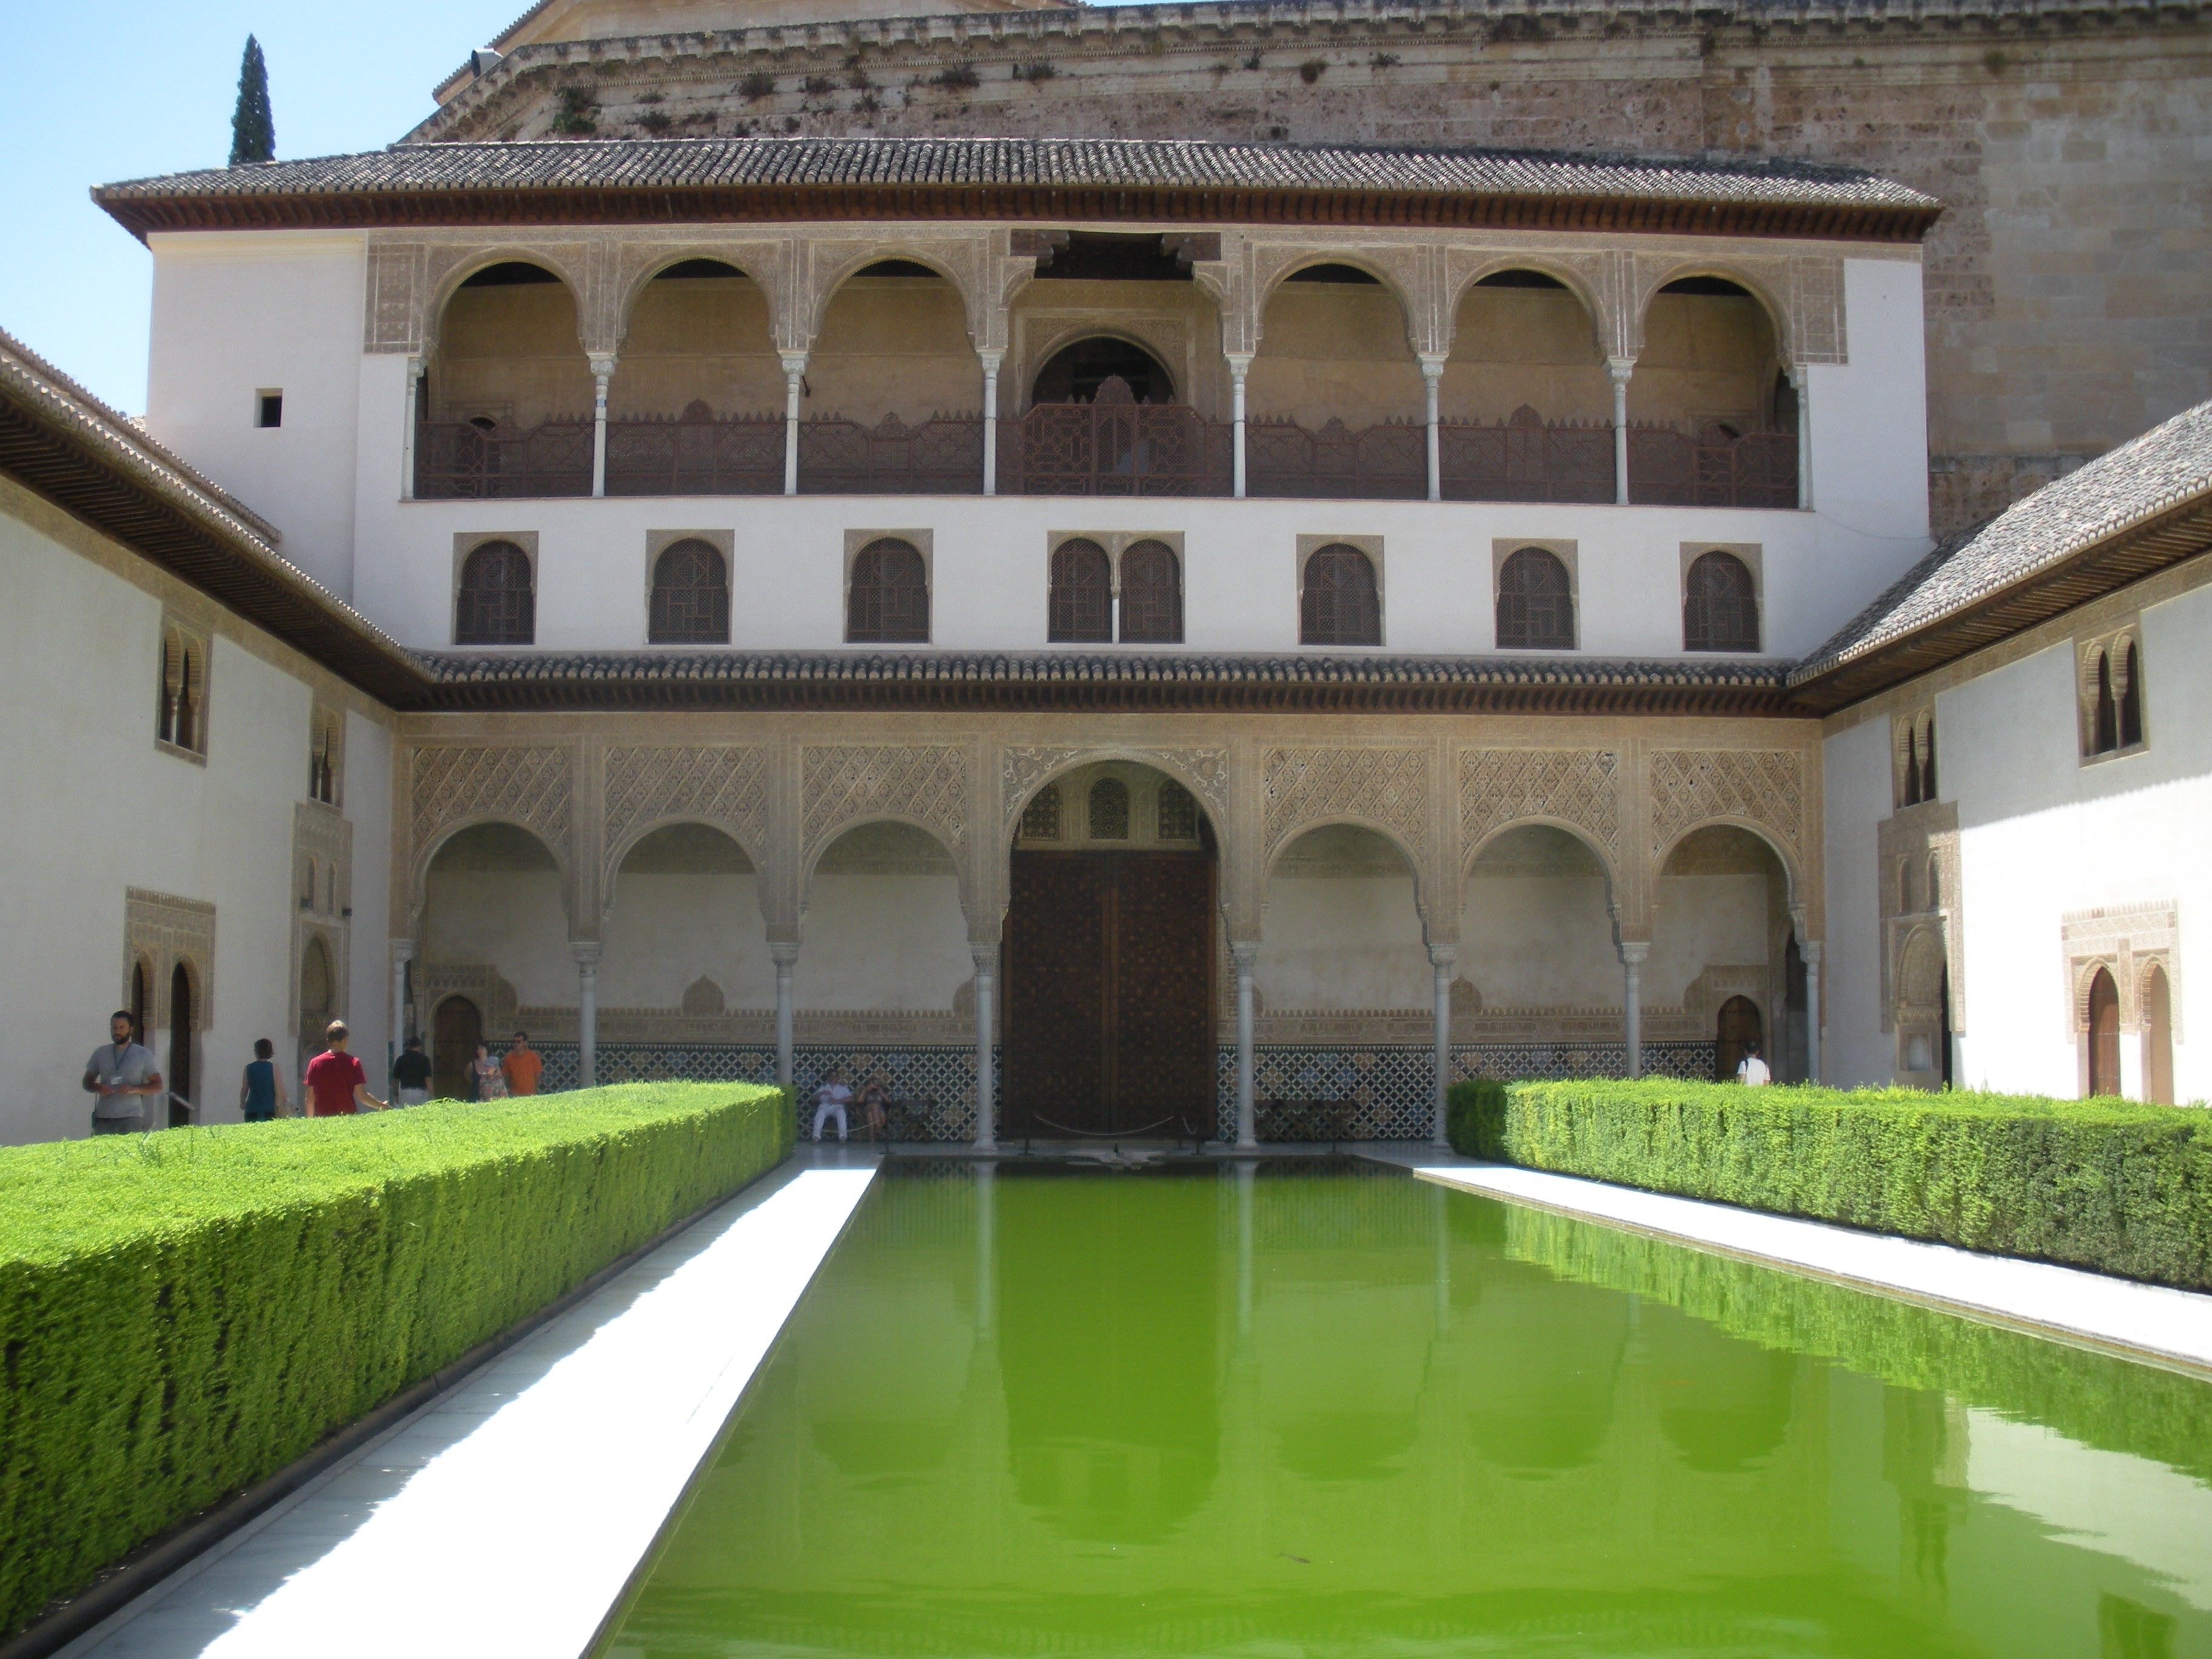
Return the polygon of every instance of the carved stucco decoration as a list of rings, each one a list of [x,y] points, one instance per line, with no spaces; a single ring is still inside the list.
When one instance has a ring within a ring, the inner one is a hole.
[[[2142,1029],[2144,994],[2154,966],[2166,976],[2172,1038],[2184,1041],[2182,1012],[2185,1006],[2179,970],[2178,914],[2175,903],[2166,901],[2065,913],[2061,919],[2062,941],[2074,1030],[2077,1036],[2088,1032],[2090,987],[2100,967],[2112,973],[2118,994],[2121,1029],[2130,1033]]]
[[[1477,750],[1462,752],[1461,765],[1462,848],[1473,850],[1492,831],[1518,819],[1551,818],[1573,824],[1587,831],[1609,863],[1617,866],[1620,854],[1620,763],[1618,752],[1606,748],[1569,750]]]
[[[607,892],[611,894],[616,865],[633,830],[640,826],[680,818],[697,821],[729,832],[753,857],[759,858],[766,839],[769,766],[767,750],[751,746],[623,746],[606,750],[605,796]]]
[[[897,817],[916,822],[939,834],[948,850],[957,855],[966,840],[969,793],[968,751],[963,745],[806,745],[802,753],[804,841],[809,864],[830,834],[870,817]]]
[[[1796,751],[1735,750],[1661,750],[1651,752],[1649,763],[1650,825],[1650,854],[1656,863],[1686,831],[1705,822],[1726,818],[1754,824],[1767,831],[1787,856],[1794,878],[1802,881],[1802,857],[1804,796],[1802,757]]]
[[[615,306],[610,337],[617,342],[626,337],[638,302],[652,276],[672,264],[692,258],[715,259],[735,268],[754,282],[769,301],[771,338],[781,350],[793,337],[791,270],[796,248],[791,238],[748,238],[715,234],[713,227],[675,227],[657,235],[627,234],[616,247],[611,289]]]
[[[1882,1031],[1894,1030],[1901,1001],[1902,959],[1911,937],[1929,931],[1941,945],[1948,973],[1954,1030],[1964,1033],[1966,1006],[1961,847],[1955,802],[1928,802],[1899,809],[1877,825],[1877,896],[1883,947],[1881,966],[1880,1020]],[[1925,1002],[1933,1006],[1939,999],[1930,995]]]
[[[1644,343],[1644,323],[1652,301],[1665,283],[1688,274],[1717,274],[1738,282],[1762,301],[1775,325],[1780,353],[1790,364],[1841,363],[1846,361],[1841,255],[1765,253],[1720,251],[1711,256],[1670,252],[1641,252],[1626,257],[1632,262],[1633,276],[1625,331],[1633,349],[1625,355],[1639,355]]]
[[[887,229],[802,238],[796,245],[793,305],[793,337],[809,347],[818,334],[828,304],[839,287],[855,272],[880,259],[908,259],[931,265],[949,279],[960,294],[971,342],[978,349],[1004,349],[1005,311],[995,301],[1007,277],[1002,262],[1004,233],[979,229],[963,234],[902,234]]]
[[[1292,268],[1318,262],[1342,262],[1366,269],[1386,281],[1404,312],[1409,349],[1419,354],[1445,351],[1451,322],[1444,309],[1444,249],[1431,244],[1370,240],[1351,235],[1330,236],[1325,233],[1310,233],[1294,239],[1252,236],[1243,248],[1246,262],[1243,295],[1252,312],[1249,337],[1255,346],[1262,335],[1266,308],[1278,284]]]
[[[212,1004],[216,913],[214,904],[146,890],[125,888],[125,951],[122,975],[123,993],[117,1006],[131,1006],[132,968],[144,963],[149,973],[147,1018],[149,1026],[167,1026],[171,1020],[170,992],[174,969],[180,962],[186,964],[198,1005],[193,1024],[204,1031],[216,1018]]]
[[[474,819],[501,819],[535,831],[564,869],[568,866],[574,793],[569,750],[564,747],[471,746],[421,747],[413,752],[410,820],[412,845],[417,858],[447,827]]]
[[[1485,276],[1507,269],[1543,271],[1565,283],[1589,313],[1594,343],[1601,356],[1623,356],[1632,353],[1632,336],[1626,321],[1632,278],[1627,257],[1615,251],[1582,252],[1542,248],[1454,246],[1443,250],[1443,271],[1439,284],[1445,349],[1455,348],[1458,312],[1470,289]]]
[[[1205,804],[1218,826],[1224,823],[1227,813],[1230,752],[1226,748],[1158,749],[1141,748],[1127,750],[1074,746],[1020,746],[1001,750],[1002,810],[1004,826],[1009,831],[1037,787],[1047,778],[1069,769],[1081,758],[1127,758],[1152,766],[1185,786]]]
[[[1269,858],[1305,825],[1334,819],[1362,818],[1393,830],[1418,864],[1427,841],[1428,750],[1409,748],[1301,749],[1267,750],[1263,761],[1264,835]]]

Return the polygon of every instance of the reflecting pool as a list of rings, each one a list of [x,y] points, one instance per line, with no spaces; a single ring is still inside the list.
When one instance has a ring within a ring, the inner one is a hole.
[[[894,1161],[792,1319],[602,1652],[623,1659],[694,1655],[1169,1656],[2090,1656],[2092,1659],[2212,1659],[2212,1384],[1359,1165],[1285,1160],[1125,1171]]]

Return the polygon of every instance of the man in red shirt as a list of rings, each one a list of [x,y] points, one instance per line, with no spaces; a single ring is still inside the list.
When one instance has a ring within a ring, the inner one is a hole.
[[[326,1030],[327,1051],[315,1058],[307,1067],[305,1079],[310,1116],[353,1115],[359,1111],[386,1109],[386,1103],[372,1096],[367,1089],[365,1072],[359,1060],[347,1052],[350,1031],[343,1021],[332,1020]]]

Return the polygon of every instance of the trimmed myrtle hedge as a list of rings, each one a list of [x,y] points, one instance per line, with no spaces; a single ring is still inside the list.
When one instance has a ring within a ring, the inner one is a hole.
[[[744,1185],[788,1154],[794,1117],[781,1091],[744,1085],[640,1085],[474,1105],[444,1103],[388,1114],[173,1131],[0,1150],[0,1637],[22,1627],[52,1599],[175,1523],[276,1472],[332,1432],[533,1312],[687,1215]]]
[[[2041,1259],[2190,1289],[2212,1290],[2212,1112],[2103,1100],[2080,1103],[1992,1094],[1740,1085],[1644,1079],[1504,1084],[1486,1080],[1455,1085],[1449,1093],[1449,1138],[1466,1155],[2004,1254]]]

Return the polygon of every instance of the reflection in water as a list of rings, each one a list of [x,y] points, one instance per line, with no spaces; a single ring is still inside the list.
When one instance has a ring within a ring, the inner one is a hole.
[[[2212,1659],[2211,1387],[1898,1304],[1369,1170],[1287,1163],[1109,1175],[1011,1162],[986,1181],[969,1164],[899,1160],[861,1210],[756,1383],[606,1654],[629,1659],[679,1655],[1465,1655],[2075,1656]]]

